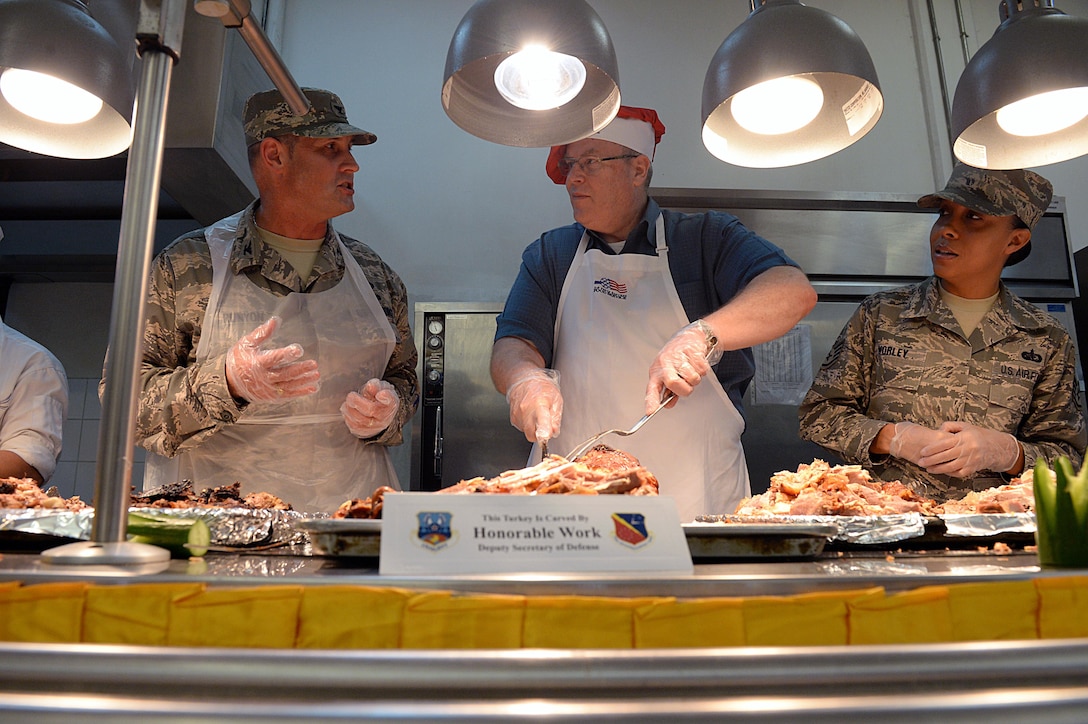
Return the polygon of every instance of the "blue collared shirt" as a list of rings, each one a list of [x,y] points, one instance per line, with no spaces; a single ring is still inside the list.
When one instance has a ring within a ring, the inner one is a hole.
[[[620,253],[656,254],[656,217],[663,212],[670,272],[682,305],[690,322],[705,317],[733,298],[755,277],[775,266],[798,266],[781,249],[749,230],[734,215],[716,211],[688,214],[662,209],[650,198],[643,218],[628,237]],[[508,296],[503,312],[497,318],[496,339],[513,336],[524,339],[536,347],[549,367],[552,363],[554,332],[562,287],[585,228],[576,223],[546,232],[523,252],[521,268]],[[750,348],[724,353],[714,370],[735,407],[743,414],[742,397],[754,373],[754,359]],[[589,231],[589,248],[615,253],[598,235]]]

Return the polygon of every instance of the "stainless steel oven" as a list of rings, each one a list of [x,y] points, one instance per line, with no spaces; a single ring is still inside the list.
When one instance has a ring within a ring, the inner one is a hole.
[[[491,477],[503,471],[526,466],[531,446],[522,433],[511,425],[505,397],[496,391],[490,379],[489,366],[491,348],[496,327],[495,318],[502,309],[502,303],[420,302],[415,305],[415,337],[419,346],[421,397],[420,408],[413,421],[411,478],[410,489],[432,491],[475,476]]]

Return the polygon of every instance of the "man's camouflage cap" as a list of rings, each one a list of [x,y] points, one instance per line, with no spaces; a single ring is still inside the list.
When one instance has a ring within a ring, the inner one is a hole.
[[[922,208],[934,208],[939,206],[942,199],[950,200],[980,213],[992,216],[1016,216],[1031,230],[1049,207],[1053,194],[1052,184],[1039,174],[1024,169],[1002,170],[983,170],[959,162],[955,167],[944,189],[938,192],[921,197],[916,203]]]
[[[291,135],[319,138],[333,138],[352,135],[352,145],[365,145],[373,143],[377,140],[374,134],[352,125],[348,121],[344,105],[337,95],[327,90],[303,88],[303,93],[312,105],[307,113],[300,116],[294,114],[280,92],[276,89],[259,92],[251,96],[246,102],[243,114],[243,123],[247,147],[268,137]]]

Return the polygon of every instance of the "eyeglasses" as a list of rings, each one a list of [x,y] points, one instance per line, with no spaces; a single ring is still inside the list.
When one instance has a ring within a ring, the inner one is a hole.
[[[632,158],[636,157],[640,154],[626,154],[616,156],[600,158],[593,156],[586,156],[578,159],[570,158],[564,158],[559,160],[558,165],[558,169],[562,175],[567,176],[576,167],[580,169],[583,174],[590,176],[597,174],[602,168],[601,164],[608,161]]]

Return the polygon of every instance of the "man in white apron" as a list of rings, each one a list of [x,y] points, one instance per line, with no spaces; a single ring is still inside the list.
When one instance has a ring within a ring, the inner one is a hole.
[[[511,404],[511,422],[536,444],[547,442],[551,453],[565,454],[584,439],[609,428],[627,428],[656,407],[669,389],[680,397],[634,436],[601,440],[632,454],[659,479],[661,494],[675,498],[682,521],[701,514],[728,513],[751,491],[740,438],[744,428],[740,399],[754,371],[749,347],[784,334],[813,308],[817,296],[803,273],[781,250],[743,227],[736,218],[724,213],[684,214],[662,210],[648,195],[652,158],[665,129],[654,110],[622,106],[616,118],[598,134],[550,151],[547,172],[556,183],[565,183],[577,224],[549,231],[525,250],[522,267],[498,322],[491,362],[492,379]]]
[[[67,378],[63,365],[51,351],[31,338],[8,326],[0,318],[0,478],[29,478],[41,485],[50,481],[55,471],[61,450],[63,431],[69,403]]]
[[[354,208],[354,175],[358,168],[351,146],[375,142],[375,135],[349,124],[341,99],[326,90],[303,89],[312,106],[307,114],[296,117],[276,90],[257,93],[246,102],[244,121],[250,163],[261,197],[243,211],[175,241],[155,259],[150,286],[137,430],[137,441],[148,450],[144,489],[187,478],[199,489],[241,482],[242,494],[267,492],[306,512],[332,512],[347,499],[367,496],[382,484],[400,488],[386,448],[402,442],[402,428],[417,407],[416,352],[408,322],[406,290],[398,276],[367,245],[336,233],[329,220]]]

